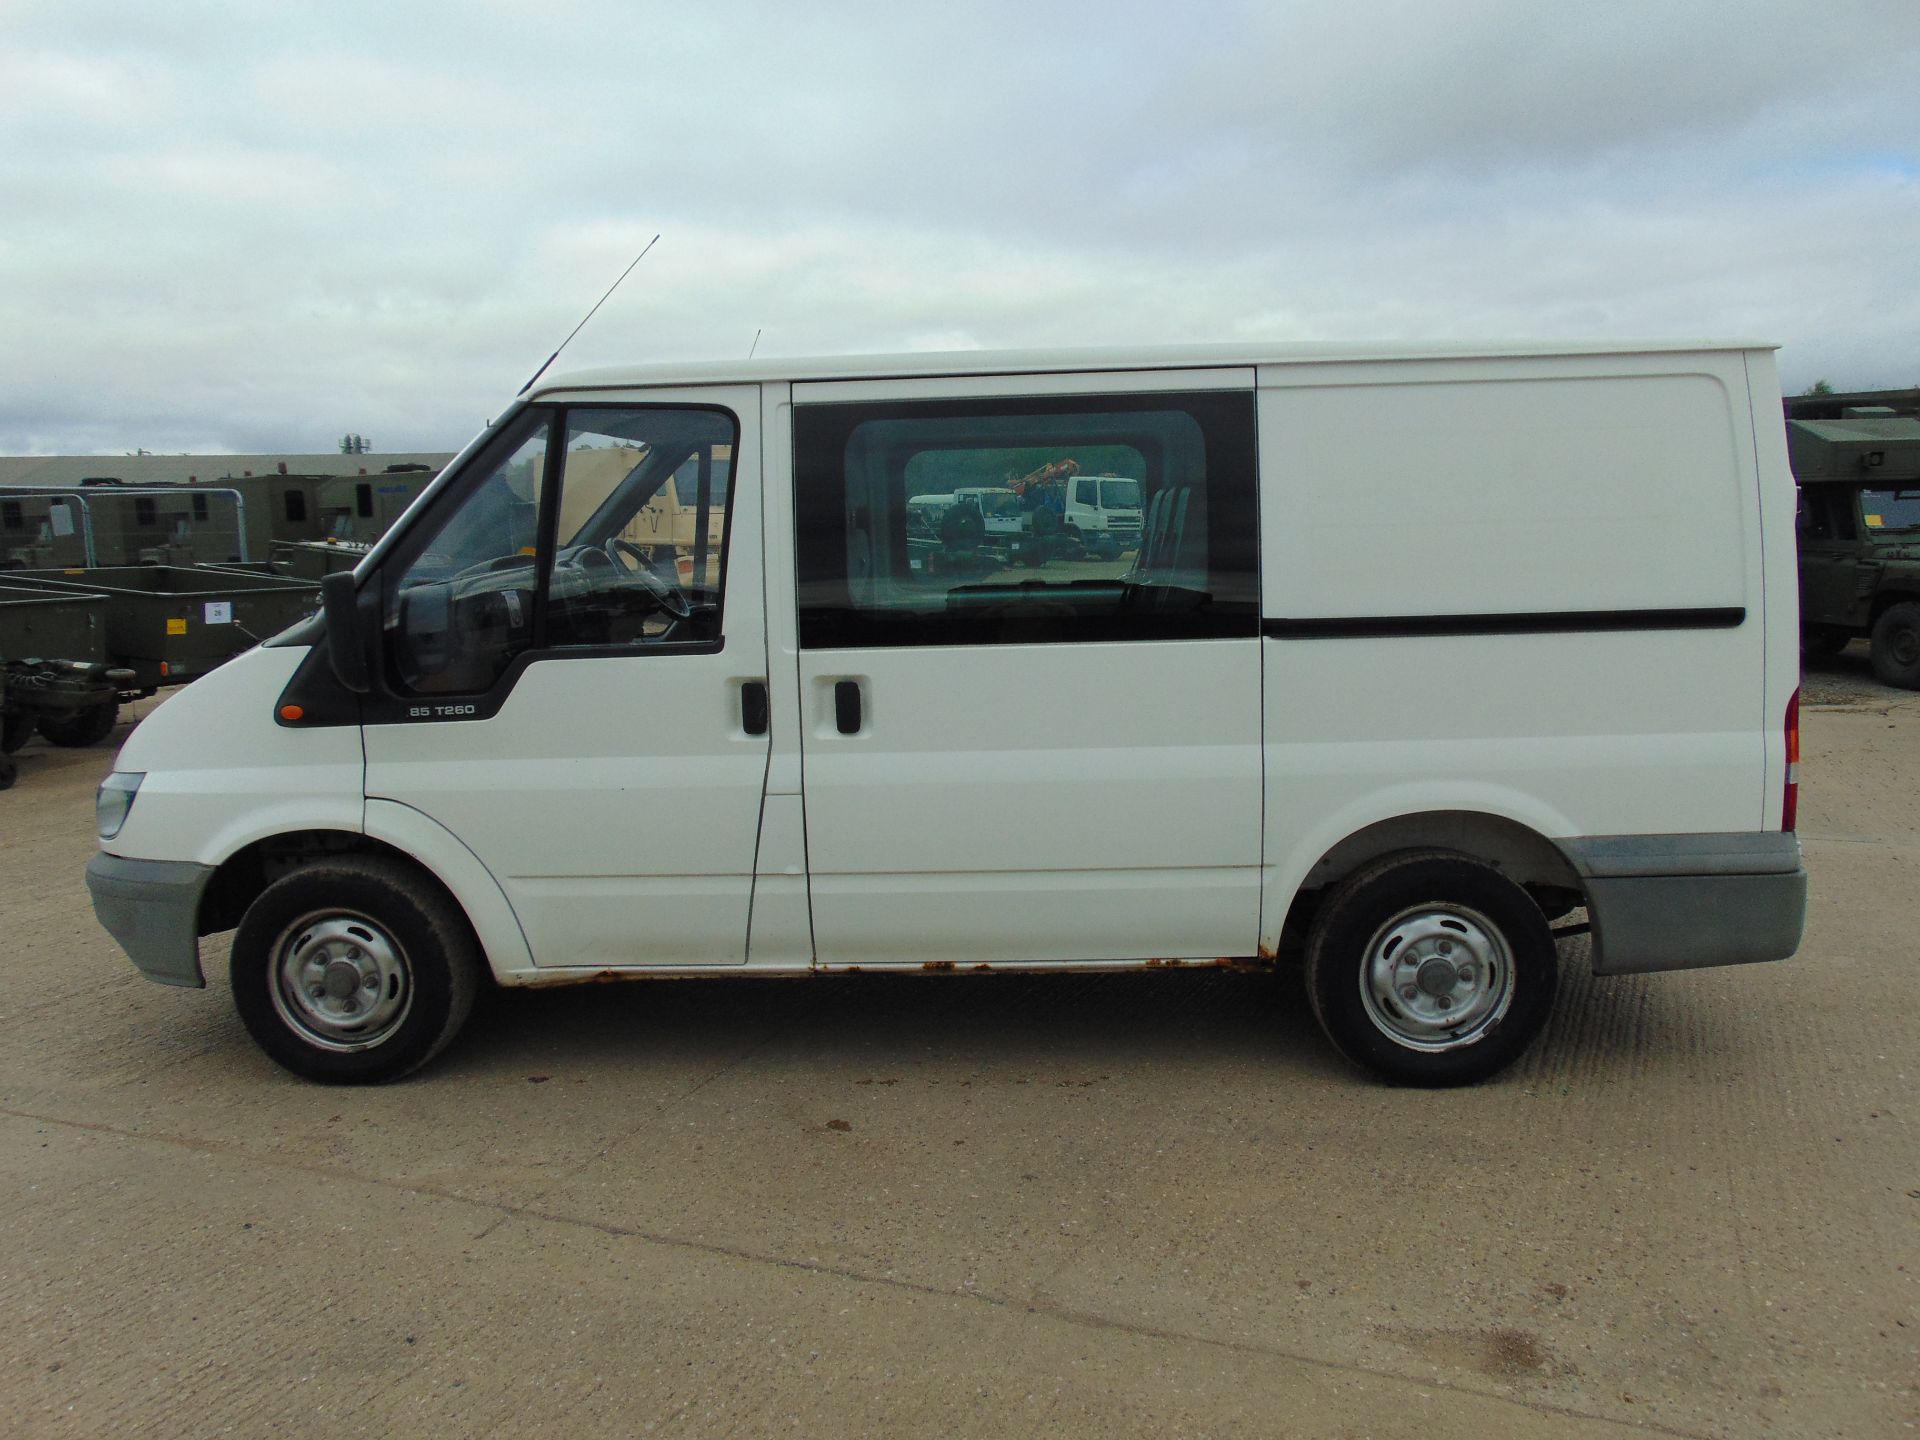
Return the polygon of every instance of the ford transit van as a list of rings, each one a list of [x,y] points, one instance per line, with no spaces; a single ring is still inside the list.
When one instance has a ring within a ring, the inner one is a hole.
[[[1607,974],[1783,959],[1800,941],[1806,884],[1795,834],[1798,669],[1793,506],[1771,350],[1749,343],[1578,346],[1332,347],[927,355],[593,370],[545,379],[497,416],[352,572],[325,579],[323,612],[197,681],[140,724],[99,793],[100,850],[87,870],[98,916],[144,973],[167,985],[200,986],[199,938],[231,929],[231,993],[250,1032],[277,1062],[318,1081],[386,1081],[422,1065],[454,1037],[478,988],[663,976],[1255,966],[1298,957],[1315,1014],[1343,1054],[1391,1081],[1442,1086],[1485,1078],[1519,1056],[1548,1020],[1565,936],[1591,930],[1586,963]],[[1137,546],[928,566],[913,507],[930,474],[1020,475],[1070,461],[1076,475],[1130,479],[1106,510],[1143,516]]]

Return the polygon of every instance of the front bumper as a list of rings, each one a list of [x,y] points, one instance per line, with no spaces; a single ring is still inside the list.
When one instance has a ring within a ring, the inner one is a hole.
[[[86,875],[97,919],[122,947],[138,969],[150,979],[168,985],[199,988],[205,984],[199,961],[197,924],[201,897],[215,869],[194,863],[129,859],[99,852],[88,863]]]
[[[1594,837],[1561,843],[1582,880],[1593,930],[1593,969],[1596,974],[1621,974],[1753,963],[1787,958],[1797,950],[1804,930],[1807,878],[1796,836],[1789,832]]]

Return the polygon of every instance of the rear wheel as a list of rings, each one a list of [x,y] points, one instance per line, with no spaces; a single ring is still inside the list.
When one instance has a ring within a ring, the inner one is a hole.
[[[1910,689],[1920,689],[1920,604],[1909,601],[1892,605],[1876,619],[1871,636],[1871,662],[1875,674],[1883,683]]]
[[[1557,958],[1547,920],[1523,889],[1491,866],[1451,851],[1414,851],[1384,858],[1348,877],[1321,908],[1310,937],[1306,964],[1309,999],[1326,1034],[1348,1058],[1397,1083],[1435,1087],[1472,1083],[1497,1073],[1521,1054],[1545,1026],[1557,986]]]
[[[0,752],[0,792],[9,789],[15,784],[18,774],[17,763],[8,755]]]
[[[43,716],[37,724],[43,736],[54,745],[69,748],[80,748],[94,745],[112,733],[118,718],[117,702],[108,701],[62,716]]]
[[[345,856],[307,864],[267,886],[243,916],[232,946],[230,972],[236,1009],[256,1041],[276,1062],[307,1079],[330,1083],[376,1083],[397,1079],[425,1064],[450,1042],[470,1013],[483,963],[464,914],[437,886],[404,865],[379,857]]]

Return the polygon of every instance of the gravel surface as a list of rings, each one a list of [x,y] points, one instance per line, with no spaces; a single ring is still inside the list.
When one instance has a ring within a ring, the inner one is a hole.
[[[489,996],[456,1046],[412,1082],[367,1091],[302,1085],[264,1060],[231,1013],[219,942],[207,944],[208,991],[171,990],[142,981],[92,919],[81,876],[92,845],[92,791],[113,753],[26,747],[19,787],[0,796],[0,1207],[0,1431],[10,1436],[684,1435],[1489,1437],[1493,1436],[1896,1437],[1920,1425],[1920,1007],[1908,1006],[1920,841],[1920,698],[1875,687],[1851,654],[1809,673],[1801,824],[1813,886],[1806,945],[1791,962],[1671,975],[1594,978],[1582,940],[1565,941],[1561,995],[1548,1034],[1505,1076],[1460,1092],[1391,1090],[1342,1065],[1314,1028],[1297,973],[662,982]]]

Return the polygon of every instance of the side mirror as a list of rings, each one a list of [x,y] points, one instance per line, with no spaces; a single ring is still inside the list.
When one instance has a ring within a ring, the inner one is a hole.
[[[350,571],[327,573],[321,580],[322,608],[331,667],[336,678],[345,689],[356,694],[367,694],[371,688],[363,637],[359,623],[355,578]]]

